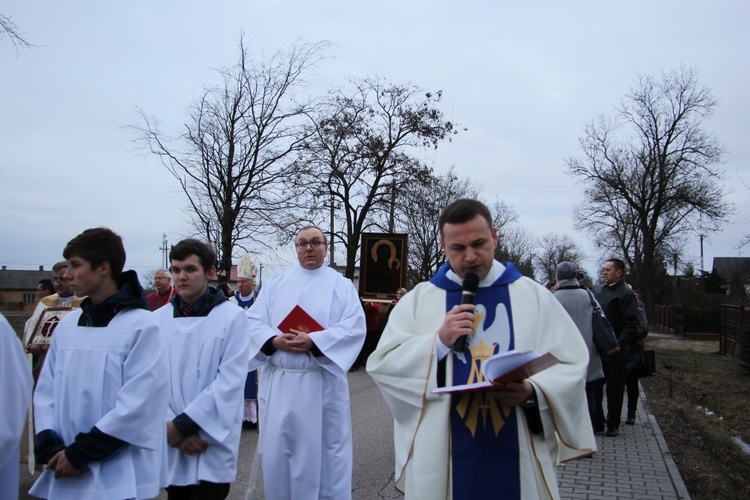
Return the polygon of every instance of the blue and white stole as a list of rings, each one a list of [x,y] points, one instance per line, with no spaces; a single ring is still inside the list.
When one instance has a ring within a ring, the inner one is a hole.
[[[451,409],[451,445],[453,476],[453,499],[491,498],[495,499],[520,498],[519,446],[516,414],[513,407],[502,404],[489,393],[475,392],[453,395]],[[467,339],[467,346],[464,353],[451,352],[453,385],[472,383],[483,380],[481,365],[482,361],[499,352],[504,352],[514,348],[514,333],[508,284],[520,278],[521,274],[513,264],[507,263],[505,270],[490,286],[478,288],[475,297],[475,333]],[[462,290],[460,285],[447,276],[450,266],[446,263],[430,281],[446,291],[446,312],[461,303]]]
[[[255,299],[255,292],[253,292],[248,300],[243,300],[241,299],[241,295],[238,291],[235,295],[235,299],[236,299],[239,306],[244,309],[248,309],[254,303]]]

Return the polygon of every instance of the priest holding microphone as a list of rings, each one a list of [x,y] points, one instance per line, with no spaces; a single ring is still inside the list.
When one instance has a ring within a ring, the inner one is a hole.
[[[370,356],[366,369],[376,381],[394,416],[396,486],[407,498],[453,499],[494,498],[559,498],[555,468],[561,462],[595,453],[596,446],[587,410],[584,389],[588,352],[576,327],[563,308],[545,288],[522,275],[514,265],[493,260],[499,237],[488,208],[476,200],[460,199],[445,207],[439,219],[442,248],[448,261],[429,282],[418,284],[394,309],[375,352]],[[482,382],[481,363],[490,356],[511,350],[551,353],[561,362],[525,380],[498,386],[489,391],[434,395],[435,388]]]

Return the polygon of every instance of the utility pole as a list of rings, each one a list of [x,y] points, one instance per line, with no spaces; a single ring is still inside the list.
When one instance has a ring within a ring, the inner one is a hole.
[[[164,268],[167,269],[169,268],[168,261],[168,249],[169,251],[168,242],[166,237],[166,233],[163,233],[163,235],[162,246],[158,249],[162,251],[163,257]]]
[[[704,267],[704,245],[703,247],[704,235],[700,233],[700,267],[701,272],[703,272],[705,268]]]

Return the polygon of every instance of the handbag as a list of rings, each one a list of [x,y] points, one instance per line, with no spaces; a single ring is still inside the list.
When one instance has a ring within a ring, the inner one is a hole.
[[[637,378],[654,376],[656,374],[655,351],[651,350],[645,350],[642,352],[637,352],[631,353],[630,359],[627,363],[627,378]]]
[[[608,351],[618,346],[618,341],[613,328],[590,290],[586,290],[589,296],[593,308],[592,321],[593,340],[598,352],[603,355]]]

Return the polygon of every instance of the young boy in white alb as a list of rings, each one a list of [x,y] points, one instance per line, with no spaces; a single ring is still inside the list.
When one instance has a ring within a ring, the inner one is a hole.
[[[169,367],[170,395],[166,419],[168,474],[165,483],[170,500],[206,498],[220,500],[228,495],[231,482],[235,480],[241,430],[245,379],[247,375],[250,337],[245,311],[229,303],[223,293],[208,287],[209,280],[215,273],[215,253],[209,245],[194,239],[186,239],[174,246],[170,253],[171,271],[178,294],[166,305],[153,313],[165,339]]]
[[[160,446],[165,438],[163,419],[166,409],[168,373],[161,336],[134,271],[123,272],[125,253],[120,237],[107,228],[87,229],[67,244],[62,255],[71,263],[65,274],[76,296],[88,296],[79,309],[66,314],[56,328],[34,395],[35,427],[37,431],[35,451],[37,463],[45,464],[45,469],[30,491],[33,496],[54,499],[88,500],[138,498],[152,498],[159,495],[161,459]]]

